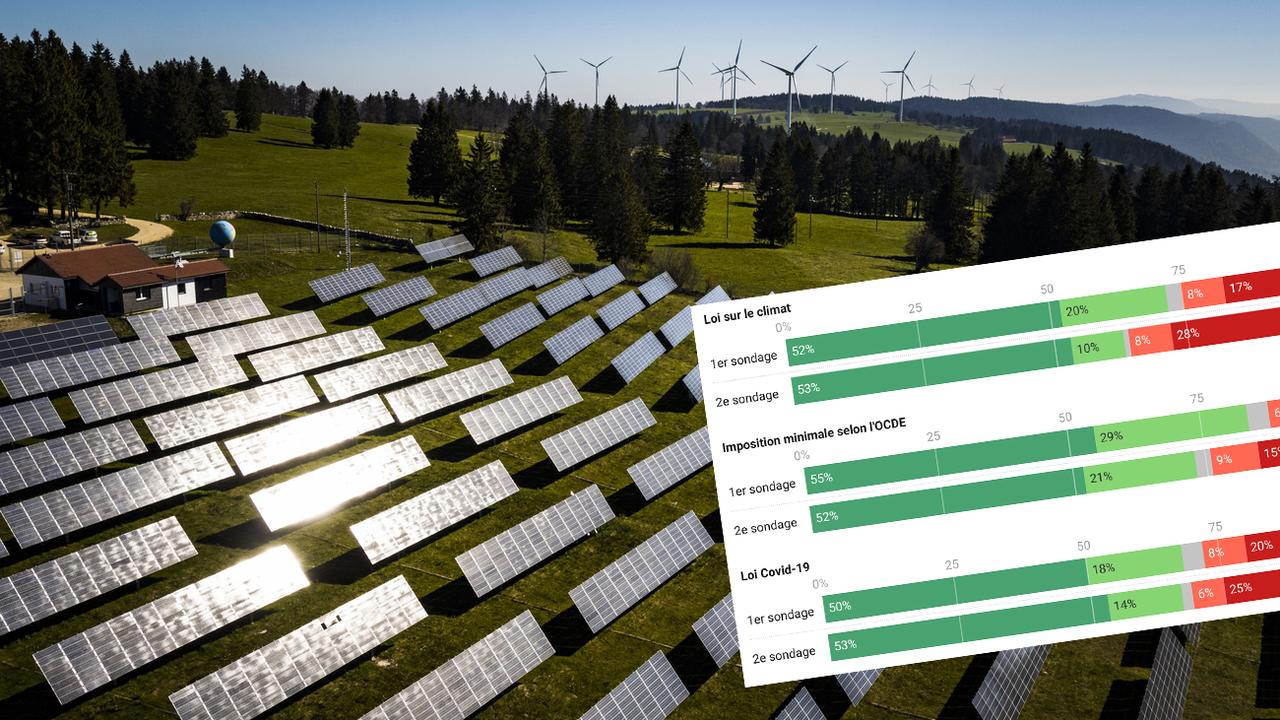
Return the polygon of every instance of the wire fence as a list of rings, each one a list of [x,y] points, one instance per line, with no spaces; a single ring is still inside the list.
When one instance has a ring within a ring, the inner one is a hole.
[[[232,246],[237,254],[279,253],[321,253],[334,254],[344,250],[344,240],[341,234],[308,232],[254,233],[238,234]],[[210,249],[214,246],[207,237],[185,237],[174,236],[140,247],[149,255],[157,258],[178,253],[184,253]],[[352,247],[358,247],[373,242],[352,237]],[[405,247],[410,244],[410,240],[404,239]]]

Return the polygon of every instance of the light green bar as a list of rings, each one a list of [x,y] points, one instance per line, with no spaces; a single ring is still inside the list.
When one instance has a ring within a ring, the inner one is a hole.
[[[1059,317],[1063,326],[1073,326],[1160,313],[1169,311],[1166,291],[1164,286],[1150,287],[1082,297],[1058,302]]]

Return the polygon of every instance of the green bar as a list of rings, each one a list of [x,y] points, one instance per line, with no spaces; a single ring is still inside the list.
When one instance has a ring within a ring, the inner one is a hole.
[[[1120,620],[1176,612],[1185,610],[1181,584],[1138,590],[1121,593],[1114,593],[1106,596],[1111,620]],[[1129,603],[1133,603],[1137,607],[1128,607]]]
[[[1030,304],[922,320],[918,322],[922,346],[931,346],[1052,329],[1054,310],[1046,303]]]
[[[935,489],[917,491],[821,505],[811,507],[811,516],[813,520],[813,532],[822,532],[894,522],[944,514],[941,491]],[[818,523],[818,514],[832,512],[839,516],[837,520],[827,519]]]
[[[1072,429],[1067,431],[1071,453],[1072,456],[1079,456],[1093,454],[1097,452],[1093,427],[1083,427]]]
[[[920,347],[915,322],[901,323],[787,339],[787,352],[790,365],[794,366],[837,359],[858,357]],[[796,355],[796,347],[802,347],[802,354]],[[803,349],[810,346],[814,349],[811,354]]]
[[[823,597],[827,622],[874,616],[906,611],[954,605],[957,597],[951,579],[937,579],[925,581],[830,595]],[[850,605],[849,609],[832,610],[832,605],[846,602]]]
[[[925,450],[909,453],[856,460],[826,465],[809,467],[805,469],[807,487],[810,494],[862,487],[934,476],[938,474],[934,450]],[[815,482],[815,477],[819,478],[821,482]],[[821,476],[829,476],[829,480]]]
[[[1109,622],[1111,618],[1109,604],[1106,594],[1090,597],[1095,618],[1094,622],[1097,623]]]
[[[1050,341],[983,350],[924,359],[924,376],[928,386],[1058,367],[1054,344]]]
[[[1205,410],[1200,413],[1204,437],[1231,434],[1250,430],[1247,409],[1245,405],[1235,406]]]
[[[1127,333],[1123,331],[1117,331],[1074,337],[1069,339],[1072,363],[1077,364],[1116,359],[1127,357]]]
[[[1077,493],[1072,470],[1060,470],[1036,474],[1011,477],[942,488],[942,498],[947,514],[1071,496]]]
[[[829,636],[830,650],[833,661],[958,643],[962,641],[959,618],[951,617],[833,634]],[[852,643],[854,647],[838,647],[841,642]]]
[[[1068,433],[1059,431],[942,448],[937,450],[939,474],[950,474],[1067,457],[1071,454],[1068,444]]]
[[[956,577],[955,579],[956,593],[959,603],[965,603],[1082,586],[1089,582],[1084,560],[1071,560]]]
[[[1075,298],[1058,302],[1058,315],[1063,326],[1073,326],[1167,312],[1169,310],[1166,291],[1163,286],[1151,287]]]
[[[1174,545],[1165,547],[1089,558],[1087,562],[1089,584],[1126,580],[1180,572],[1184,570],[1184,566],[1181,546]]]
[[[1200,412],[1192,412],[1152,418],[1097,425],[1093,428],[1097,451],[1102,452],[1202,438]]]
[[[1005,609],[962,616],[963,637],[966,642],[1090,624],[1094,623],[1094,612],[1089,598],[1076,599]]]
[[[1105,464],[1090,465],[1083,468],[1086,492],[1093,493],[1190,479],[1198,476],[1194,451]]]
[[[806,403],[872,394],[924,386],[925,382],[922,365],[920,359],[901,362],[796,377],[792,379],[794,403],[798,405]],[[820,389],[801,394],[799,386],[803,384],[809,386],[815,382]]]

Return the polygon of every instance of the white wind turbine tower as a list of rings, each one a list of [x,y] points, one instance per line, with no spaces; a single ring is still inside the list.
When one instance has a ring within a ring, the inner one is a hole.
[[[612,56],[609,57],[597,63],[592,63],[580,57],[580,60],[594,69],[595,75],[595,105],[599,106],[598,98],[599,80],[599,68],[604,64],[610,60]]]
[[[686,48],[682,47],[682,50],[676,65],[672,67],[660,70],[659,72],[674,72],[676,81],[675,88],[675,103],[674,107],[678,111],[680,107],[679,99],[680,77],[683,75],[688,82],[692,83],[691,79],[684,72],[681,68],[683,58]]]
[[[535,53],[535,59],[538,63],[543,73],[543,78],[539,90],[540,93],[545,91],[549,98],[549,74],[557,74],[566,73],[566,70],[547,70]]]
[[[820,64],[817,65],[831,75],[829,113],[834,113],[835,74],[849,62],[846,60],[833,69],[828,68]]]
[[[936,90],[936,86],[932,82],[932,75],[930,75],[928,83],[922,86],[922,89],[928,90],[928,96],[932,98],[932,91]]]
[[[998,95],[998,99],[1003,99],[1004,95],[1003,96],[1005,85],[1003,85],[996,88],[994,88]]]
[[[903,122],[904,118],[905,96],[905,85],[909,83],[915,92],[914,85],[907,74],[907,68],[917,52],[913,52],[901,70],[896,70],[882,71],[882,74],[898,74],[900,77],[900,100],[899,123]]]
[[[786,69],[763,60],[760,61],[778,70],[786,75],[787,79],[787,117],[786,126],[789,133],[792,122],[792,101],[793,89],[795,85],[794,80],[795,74],[803,64],[812,54],[816,49],[816,45],[790,70]],[[796,103],[799,104],[798,88],[795,91]]]
[[[881,80],[884,87],[884,102],[889,102],[888,92],[892,85],[892,82],[890,81]]]
[[[716,70],[712,75],[720,75],[719,79],[721,91],[721,101],[725,100],[725,86],[728,81],[727,75],[730,71],[727,69],[722,69],[714,63],[712,63]]]
[[[737,76],[740,72],[743,77],[754,85],[754,81],[740,68],[739,63],[742,44],[742,40],[740,40],[733,64],[720,71],[722,73],[732,73],[728,79],[730,85],[733,108],[732,113],[735,117],[737,113],[736,94],[736,82]]]
[[[966,86],[969,90],[968,94],[968,98],[971,98],[974,87],[974,80],[976,79],[976,75],[971,76],[971,80],[967,83],[962,84],[962,86]]]

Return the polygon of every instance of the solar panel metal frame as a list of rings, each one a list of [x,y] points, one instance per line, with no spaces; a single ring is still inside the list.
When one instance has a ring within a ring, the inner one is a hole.
[[[21,547],[27,548],[73,533],[204,486],[232,477],[234,473],[216,443],[209,443],[158,458],[67,487],[50,491],[0,508],[0,512]]]
[[[627,471],[647,502],[712,463],[711,452],[708,430],[703,426],[629,467]]]
[[[404,436],[395,440],[370,448],[250,494],[250,499],[269,530],[273,532],[285,527],[303,524],[373,494],[390,484],[429,466],[430,462],[413,436]]]
[[[691,563],[713,545],[711,537],[691,510],[570,591],[570,596],[593,632],[597,633],[630,609]]]
[[[604,333],[593,316],[587,315],[544,341],[544,346],[555,361],[557,365],[561,365],[602,337]]]
[[[63,430],[65,426],[51,400],[47,397],[39,397],[34,399],[0,406],[0,446],[40,435]]]
[[[530,611],[526,610],[499,628],[363,716],[360,720],[459,720],[468,717],[496,698],[556,652]]]
[[[224,445],[235,462],[240,473],[245,476],[348,442],[366,433],[393,423],[392,416],[379,396],[371,395],[315,412],[282,421],[266,428],[225,440]]]
[[[469,316],[486,307],[490,304],[478,286],[472,286],[463,290],[441,298],[419,308],[419,312],[434,330],[439,330],[451,324]]]
[[[421,276],[415,276],[404,281],[363,294],[362,299],[370,311],[377,317],[382,317],[423,301],[435,295],[436,291],[427,279]]]
[[[447,528],[517,492],[518,488],[500,460],[495,460],[350,526],[350,530],[372,564],[376,564],[420,543]]]
[[[826,718],[806,687],[801,686],[782,709],[774,716],[774,720],[826,720]]]
[[[835,675],[835,679],[853,706],[857,706],[870,690],[883,671],[883,668],[878,668]]]
[[[592,273],[583,279],[584,284],[591,296],[596,297],[602,294],[611,288],[623,282],[625,278],[615,264],[611,264]]]
[[[474,287],[478,289],[489,305],[493,304],[512,296],[532,287],[528,269],[521,267],[517,267],[508,271],[477,283]]]
[[[96,315],[7,331],[0,333],[0,366],[21,364],[34,360],[117,344],[120,340],[103,315]]]
[[[1202,627],[1202,623],[1192,623],[1176,626],[1174,629],[1181,637],[1185,645],[1198,645]]]
[[[248,356],[248,360],[261,381],[267,382],[349,360],[385,349],[383,342],[372,327],[366,326],[343,332],[322,336],[296,343],[258,352]]]
[[[21,571],[0,579],[0,636],[4,635],[68,610],[196,555],[197,551],[175,517],[171,516]]]
[[[696,365],[693,369],[682,378],[682,382],[690,395],[696,402],[703,402],[703,393],[700,375],[700,365]]]
[[[645,305],[638,294],[633,290],[628,291],[600,307],[597,314],[608,330],[612,331],[645,309]]]
[[[533,267],[529,269],[529,276],[532,287],[541,288],[573,273],[573,268],[564,256],[558,256]]]
[[[635,398],[541,441],[542,446],[557,469],[561,472],[627,440],[654,425],[656,421],[642,399]]]
[[[1187,697],[1188,685],[1192,667],[1192,658],[1171,628],[1164,628],[1161,633],[1149,679],[1146,686],[1138,716],[1139,720],[1159,720],[1182,717]]]
[[[611,365],[627,385],[664,354],[666,349],[658,339],[653,332],[647,332],[640,337],[611,360]]]
[[[536,298],[539,305],[547,316],[552,316],[590,296],[581,278],[573,277],[551,289],[538,294]]]
[[[458,234],[440,240],[423,243],[415,246],[415,248],[425,262],[429,264],[437,261],[454,257],[475,249],[465,235]]]
[[[432,342],[399,350],[356,363],[343,366],[313,375],[329,403],[344,400],[384,386],[396,383],[446,367],[447,363]]]
[[[693,630],[718,667],[722,667],[739,652],[739,639],[733,613],[732,593],[729,593],[717,603],[706,613],[693,623]]]
[[[337,273],[310,280],[308,284],[318,299],[324,304],[371,288],[386,281],[385,278],[374,263],[351,267]]]
[[[60,702],[64,705],[146,665],[309,584],[303,569],[287,546],[277,546],[217,573],[40,650],[34,654],[37,664]]]
[[[294,376],[285,379],[166,411],[144,418],[144,422],[161,449],[167,449],[217,435],[320,402],[304,376]]]
[[[146,453],[148,449],[131,422],[121,421],[111,424],[95,427],[22,446],[0,453],[0,496],[25,490],[88,470],[98,468],[113,462]]]
[[[169,699],[181,720],[246,720],[259,716],[325,679],[427,617],[427,613],[402,574],[368,591],[268,644],[171,694]]]
[[[689,695],[688,690],[665,655],[660,651],[654,654],[589,710],[581,716],[580,720],[661,720],[669,716]]]
[[[137,336],[149,335],[169,337],[269,316],[269,311],[257,292],[233,296],[126,316],[127,320]]]
[[[615,516],[597,485],[591,485],[585,490],[574,494],[526,520],[456,556],[455,560],[479,599],[523,574],[592,533]]]
[[[180,361],[176,349],[167,338],[145,336],[142,339],[100,347],[45,359],[33,360],[23,364],[0,367],[0,379],[11,399],[18,399],[91,383],[101,380]]]
[[[248,377],[238,361],[232,357],[214,357],[191,363],[187,363],[153,372],[120,379],[72,391],[68,395],[80,416],[87,424],[188,398],[214,390],[247,382]]]
[[[1023,708],[1044,665],[1050,650],[1049,644],[1029,647],[1017,648],[1000,651],[972,699],[972,706],[983,720],[1016,720],[1021,714]]]
[[[659,332],[668,345],[674,347],[684,340],[693,330],[691,311],[688,306],[676,313],[660,327]],[[698,305],[728,300],[731,299],[721,286],[717,287],[702,296],[694,305]]]
[[[475,256],[468,261],[478,277],[483,278],[511,267],[521,264],[523,260],[517,251],[512,246],[504,246],[493,251]]]
[[[197,358],[240,355],[324,334],[326,330],[312,310],[289,315],[281,316],[189,336],[185,340]]]
[[[651,306],[661,299],[677,289],[677,285],[668,272],[664,271],[660,274],[655,276],[639,286],[637,290],[647,305]]]
[[[398,422],[402,424],[454,405],[462,403],[513,383],[512,379],[500,360],[494,359],[383,394]]]
[[[525,303],[488,322],[481,325],[480,330],[492,348],[496,349],[530,331],[545,322],[544,316],[533,303]]]
[[[477,445],[510,433],[520,428],[560,411],[582,401],[581,395],[568,377],[563,376],[460,415],[460,419]]]

